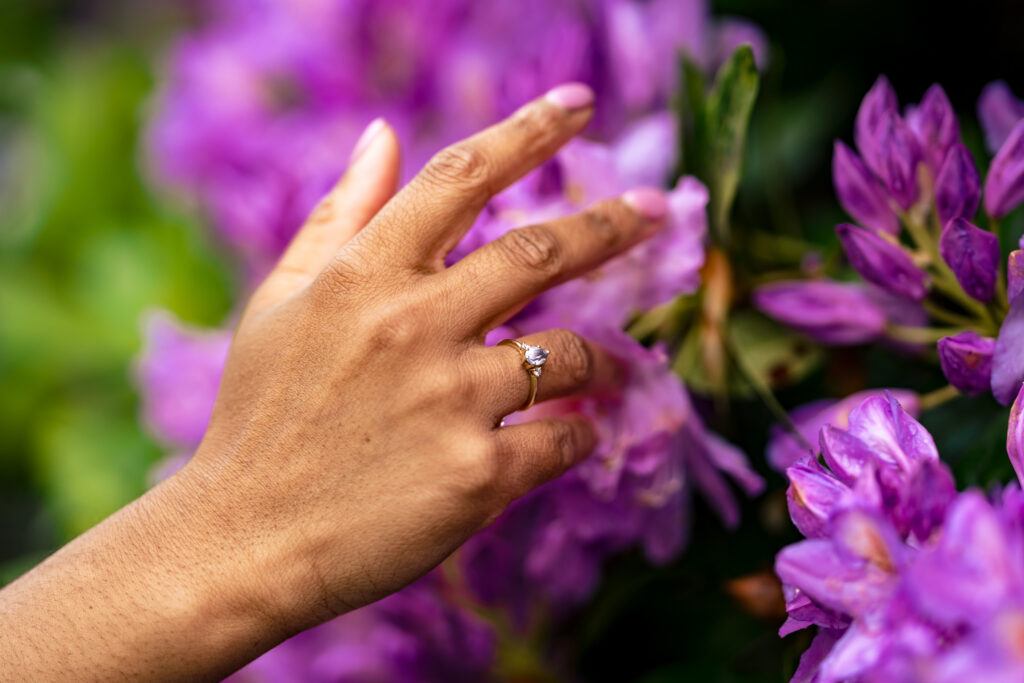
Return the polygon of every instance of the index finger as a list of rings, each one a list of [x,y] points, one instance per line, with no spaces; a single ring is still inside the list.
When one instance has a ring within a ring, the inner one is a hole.
[[[441,270],[446,255],[459,241],[491,198],[552,156],[556,151],[585,127],[593,112],[593,91],[579,82],[559,86],[521,108],[507,119],[441,151],[383,208],[361,234],[360,239],[385,248],[393,259],[406,266]],[[395,233],[401,229],[400,239]]]

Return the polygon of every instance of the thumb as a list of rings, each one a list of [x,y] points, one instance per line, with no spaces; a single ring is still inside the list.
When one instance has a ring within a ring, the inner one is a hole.
[[[400,174],[400,146],[394,130],[384,119],[378,118],[369,124],[354,147],[347,170],[340,180],[316,207],[294,238],[260,290],[261,303],[272,305],[304,287],[320,273],[343,246],[372,219],[396,191]]]

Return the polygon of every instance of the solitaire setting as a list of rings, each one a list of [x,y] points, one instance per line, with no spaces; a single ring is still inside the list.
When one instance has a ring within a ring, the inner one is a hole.
[[[522,366],[527,372],[530,382],[529,395],[525,403],[519,410],[523,411],[531,407],[534,403],[537,395],[538,381],[542,372],[542,368],[549,356],[550,352],[542,347],[528,344],[517,340],[505,339],[497,344],[513,347],[520,351],[522,358]]]

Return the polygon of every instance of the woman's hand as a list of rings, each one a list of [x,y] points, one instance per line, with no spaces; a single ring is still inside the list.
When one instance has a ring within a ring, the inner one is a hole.
[[[544,161],[585,126],[592,114],[592,95],[585,86],[568,84],[531,103],[505,121],[441,152],[397,195],[399,145],[389,126],[375,122],[363,136],[345,177],[315,211],[251,301],[238,326],[207,435],[189,465],[158,488],[46,562],[52,579],[60,576],[60,564],[88,554],[95,572],[105,560],[125,565],[114,574],[137,608],[133,618],[162,609],[183,639],[197,640],[188,615],[198,609],[205,617],[207,673],[229,671],[293,633],[398,590],[431,569],[520,495],[560,474],[587,455],[595,443],[593,432],[583,417],[549,419],[501,428],[501,419],[525,403],[531,383],[516,348],[484,346],[484,336],[545,289],[583,273],[655,232],[668,208],[660,190],[638,189],[576,215],[515,230],[446,268],[445,259],[491,197]],[[538,401],[575,393],[614,390],[621,369],[606,352],[566,330],[553,330],[524,340],[551,350],[539,384]],[[145,630],[144,642],[164,653],[132,673],[187,674],[175,636]],[[142,551],[109,552],[125,533],[136,539]],[[36,571],[14,585],[24,597]],[[125,600],[112,590],[102,600]],[[172,586],[170,596],[151,595]]]

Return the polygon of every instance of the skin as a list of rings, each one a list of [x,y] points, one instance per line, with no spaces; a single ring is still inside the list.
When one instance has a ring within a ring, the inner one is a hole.
[[[517,349],[484,346],[484,335],[545,289],[585,272],[658,230],[661,210],[629,193],[573,216],[513,231],[446,269],[443,261],[491,197],[547,159],[589,122],[592,106],[548,96],[526,105],[511,118],[439,153],[411,182],[398,192],[399,146],[391,127],[381,124],[354,157],[345,176],[313,213],[271,274],[254,294],[238,325],[208,432],[187,467],[70,544],[0,592],[0,676],[10,680],[219,679],[299,631],[391,594],[429,571],[516,499],[585,458],[595,444],[591,426],[576,415],[499,428],[501,418],[524,404],[529,384]],[[552,350],[540,384],[539,401],[579,393],[615,391],[623,371],[609,353],[566,330],[555,330],[524,339]]]

